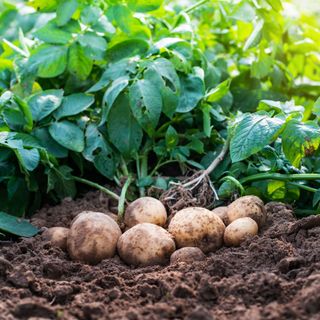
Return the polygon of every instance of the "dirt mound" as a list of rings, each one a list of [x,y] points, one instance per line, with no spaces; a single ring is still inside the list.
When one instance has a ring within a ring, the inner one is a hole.
[[[276,320],[283,319],[315,320],[320,319],[320,216],[307,218],[297,221],[288,206],[272,203],[267,205],[268,213],[268,223],[261,233],[238,248],[222,248],[215,253],[208,256],[205,261],[189,264],[181,263],[165,267],[132,268],[122,263],[118,257],[103,261],[96,266],[90,266],[70,261],[67,254],[58,249],[52,248],[38,236],[32,239],[26,239],[17,243],[1,244],[0,251],[0,319],[131,319],[186,319],[190,320],[229,319],[272,319]],[[108,204],[106,199],[97,193],[89,193],[85,198],[75,201],[68,200],[59,206],[43,208],[33,219],[41,226],[67,226],[75,215],[82,210],[92,210],[108,212]]]

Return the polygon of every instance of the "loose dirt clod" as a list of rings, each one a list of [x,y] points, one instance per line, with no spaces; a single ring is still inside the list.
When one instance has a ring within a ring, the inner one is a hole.
[[[320,320],[320,229],[318,217],[313,216],[297,221],[290,208],[282,204],[271,203],[266,205],[267,220],[265,225],[254,240],[246,241],[239,247],[231,248],[223,247],[214,253],[208,255],[205,260],[191,263],[135,268],[126,265],[117,257],[104,260],[94,267],[71,261],[66,253],[50,246],[38,236],[34,238],[0,245],[0,320],[10,320],[36,318],[67,320],[107,319],[118,320],[134,319],[141,320],[179,319],[198,320],[216,319],[223,320],[276,320],[283,319]],[[44,226],[68,226],[76,212],[87,210],[99,211],[108,210],[101,202],[98,193],[90,193],[80,200],[65,202],[60,206],[43,208],[34,218],[40,218],[47,222]]]

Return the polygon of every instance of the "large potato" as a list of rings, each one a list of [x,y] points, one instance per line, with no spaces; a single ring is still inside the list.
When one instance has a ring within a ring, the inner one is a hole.
[[[182,262],[191,263],[195,261],[200,261],[204,260],[206,256],[205,255],[199,248],[195,247],[184,247],[180,249],[179,249],[172,254],[170,258],[170,264],[173,264],[178,262]]]
[[[212,210],[212,212],[219,216],[224,223],[226,227],[229,223],[228,214],[228,208],[225,206],[220,206],[222,207],[218,207]]]
[[[259,198],[255,196],[244,196],[239,198],[233,202],[228,206],[228,213],[229,223],[230,223],[237,219],[244,217],[249,217],[256,221],[259,227],[263,226],[265,224],[267,216],[263,201]]]
[[[175,243],[171,235],[166,230],[159,226],[148,223],[142,223],[133,227],[127,231],[119,238],[117,246],[120,257],[128,264],[136,266],[146,266],[158,264],[162,265],[168,262],[171,255],[175,250]]]
[[[252,219],[248,217],[243,217],[245,218],[240,218],[234,221],[226,227],[224,235],[224,241],[226,245],[231,246],[239,246],[246,238],[250,236],[254,236],[258,234],[258,224]]]
[[[205,253],[214,251],[221,247],[223,240],[223,235],[225,228],[223,221],[215,214],[213,212],[203,208],[197,207],[191,207],[178,211],[172,219],[169,225],[168,230],[174,237],[178,248],[185,247],[198,247]]]
[[[130,228],[140,223],[150,223],[155,224],[160,226],[164,226],[166,222],[167,218],[167,213],[165,208],[163,204],[158,200],[154,198],[150,197],[141,197],[130,204],[126,209],[124,217],[124,221],[127,227]]]
[[[114,256],[118,239],[121,235],[121,231],[117,223],[109,216],[103,213],[97,212],[86,211],[81,213],[76,217],[71,226],[67,242],[67,247],[70,257],[75,260],[90,264],[96,264],[106,258],[110,258]]]
[[[66,250],[67,244],[67,240],[69,232],[69,228],[59,227],[52,227],[47,229],[42,233],[42,237],[44,241],[49,241],[52,246],[61,248],[62,250]]]

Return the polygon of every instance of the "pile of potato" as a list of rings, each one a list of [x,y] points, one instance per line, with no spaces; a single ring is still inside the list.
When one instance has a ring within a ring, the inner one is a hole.
[[[260,227],[266,223],[266,212],[262,200],[255,196],[244,196],[234,201],[227,207],[218,207],[211,211],[200,207],[192,207],[183,209],[176,213],[168,224],[166,209],[159,200],[149,197],[140,198],[133,202],[127,207],[124,218],[126,228],[123,234],[118,223],[109,215],[98,212],[85,211],[79,214],[72,222],[70,229],[57,227],[47,229],[42,236],[53,245],[67,251],[71,259],[89,264],[96,264],[104,259],[113,257],[117,251],[124,263],[136,266],[145,266],[157,264],[165,264],[170,260],[171,264],[179,261],[190,262],[204,259],[206,253],[214,252],[224,244],[228,246],[239,246],[247,237],[257,235]]]

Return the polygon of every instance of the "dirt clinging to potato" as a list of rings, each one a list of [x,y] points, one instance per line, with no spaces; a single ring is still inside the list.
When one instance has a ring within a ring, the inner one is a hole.
[[[17,242],[0,244],[0,320],[39,318],[52,319],[185,319],[189,320],[232,319],[267,319],[272,320],[285,319],[320,320],[320,216],[313,216],[297,221],[289,207],[274,203],[267,205],[267,224],[258,236],[246,241],[238,248],[223,247],[202,261],[190,263],[180,263],[168,266],[157,266],[141,268],[134,268],[127,266],[117,257],[103,261],[94,267],[70,261],[66,253],[57,248],[53,248],[39,236]],[[60,206],[43,208],[33,219],[38,225],[47,227],[68,225],[76,214],[84,210],[91,210],[107,212],[107,200],[98,193],[90,193],[82,199],[76,201],[66,200]]]

